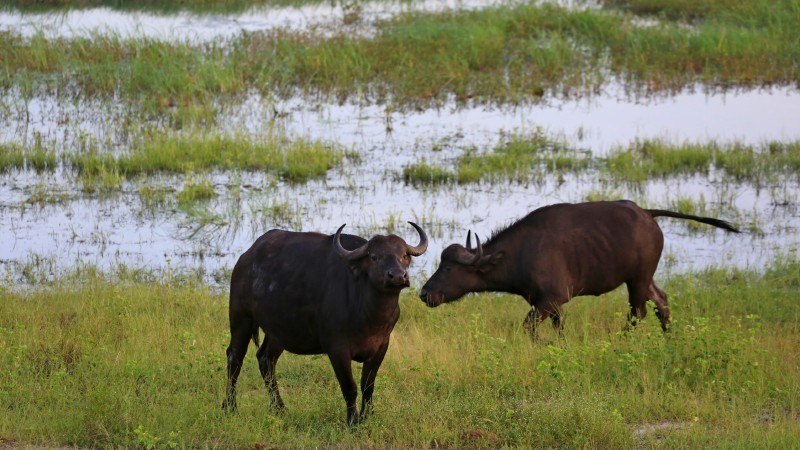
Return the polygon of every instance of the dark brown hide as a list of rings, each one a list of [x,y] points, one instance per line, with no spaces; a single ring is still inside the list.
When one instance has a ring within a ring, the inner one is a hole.
[[[550,316],[558,330],[563,326],[561,319],[562,305],[575,296],[604,294],[624,283],[628,286],[631,319],[645,317],[647,299],[653,300],[663,329],[667,329],[669,310],[667,296],[653,281],[663,247],[663,234],[653,217],[664,216],[698,221],[734,232],[739,231],[726,221],[661,210],[644,210],[632,202],[623,200],[614,202],[591,202],[576,204],[557,204],[541,208],[496,234],[484,245],[473,250],[454,243],[443,250],[439,267],[420,292],[420,297],[431,307],[456,300],[470,292],[497,291],[521,295],[532,307],[524,323],[532,332],[538,323]]]
[[[351,371],[351,360],[364,363],[361,380],[363,414],[369,406],[372,398],[375,377],[388,348],[390,334],[399,316],[398,298],[401,290],[409,285],[408,270],[412,257],[422,254],[427,247],[427,237],[419,227],[412,223],[420,235],[421,243],[413,248],[397,235],[376,236],[368,241],[356,236],[340,234],[343,227],[333,235],[272,230],[263,235],[239,259],[232,272],[230,298],[230,319],[231,341],[227,350],[228,382],[223,408],[236,409],[236,384],[251,338],[258,346],[258,328],[265,332],[264,340],[256,354],[261,372],[274,405],[281,409],[284,405],[279,393],[275,376],[275,364],[284,350],[298,354],[327,354],[333,367],[347,405],[347,422],[354,425],[360,420],[356,400],[358,393]]]

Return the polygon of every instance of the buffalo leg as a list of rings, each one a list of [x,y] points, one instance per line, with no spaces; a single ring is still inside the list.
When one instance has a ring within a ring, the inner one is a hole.
[[[532,337],[536,337],[536,330],[538,326],[546,317],[541,314],[536,308],[532,306],[526,317],[523,322],[523,327]]]
[[[358,392],[356,383],[352,375],[351,358],[349,352],[340,351],[331,353],[328,355],[341,389],[347,408],[347,424],[351,426],[356,425],[360,422],[359,414],[356,403]]]
[[[532,306],[525,319],[522,323],[522,325],[525,329],[532,337],[536,337],[536,330],[543,321],[549,317],[551,317],[552,312],[548,306],[544,306],[537,304],[537,306]]]
[[[649,288],[649,296],[656,305],[656,315],[660,320],[662,329],[665,333],[667,331],[667,327],[670,321],[670,313],[667,295],[652,281],[651,282]]]
[[[381,365],[387,350],[389,342],[387,340],[370,359],[365,361],[362,369],[361,382],[362,399],[361,414],[362,420],[371,412],[372,404],[372,398],[374,389],[374,385],[377,373]]]
[[[276,339],[271,338],[267,335],[257,353],[257,357],[261,374],[269,393],[273,406],[282,410],[285,406],[280,396],[275,373],[275,369],[277,361],[285,349],[278,345]]]
[[[560,336],[562,334],[564,326],[564,320],[562,307],[558,306],[554,310],[550,315],[551,320],[554,328]]]
[[[232,321],[231,328],[231,341],[226,351],[227,359],[227,372],[226,395],[222,408],[231,411],[236,410],[236,386],[244,358],[245,358],[253,331],[252,322],[249,318],[244,320]]]
[[[628,316],[628,320],[631,325],[636,326],[639,320],[643,319],[646,315],[646,303],[648,299],[649,289],[649,283],[643,284],[637,280],[633,282],[628,282],[627,285],[629,296],[630,311]]]

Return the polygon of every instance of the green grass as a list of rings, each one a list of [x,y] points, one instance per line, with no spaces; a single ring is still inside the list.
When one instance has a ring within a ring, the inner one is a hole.
[[[0,144],[0,173],[5,172],[13,168],[25,170],[33,170],[37,172],[55,169],[58,163],[58,159],[55,152],[51,149],[45,147],[40,140],[36,140],[32,145],[26,146],[15,143],[6,143]]]
[[[201,131],[178,133],[155,131],[145,132],[129,147],[116,155],[95,145],[87,145],[77,150],[58,154],[53,150],[38,142],[30,146],[7,144],[0,146],[0,171],[6,171],[13,168],[20,169],[52,170],[60,164],[77,173],[85,191],[90,192],[103,192],[120,188],[126,177],[144,174],[202,172],[214,170],[255,170],[275,173],[278,177],[291,182],[302,182],[323,176],[332,168],[342,163],[345,153],[319,141],[310,141],[302,138],[294,139],[276,135],[249,137],[237,134],[227,135]]]
[[[420,184],[453,181],[468,183],[483,181],[514,180],[522,182],[556,173],[596,170],[617,181],[642,182],[655,178],[664,178],[688,175],[708,175],[713,168],[725,179],[758,183],[782,177],[796,178],[800,170],[800,141],[780,142],[774,141],[755,146],[735,142],[727,143],[715,142],[674,144],[658,139],[637,140],[626,147],[615,148],[608,156],[592,157],[537,132],[530,135],[515,135],[489,152],[479,153],[471,148],[458,157],[453,170],[430,165],[424,161],[403,168],[403,177],[407,182]]]
[[[769,142],[759,146],[751,146],[738,143],[720,144],[713,141],[705,144],[687,143],[676,146],[659,140],[645,140],[636,142],[627,147],[614,150],[604,163],[605,169],[617,179],[640,182],[655,177],[664,177],[685,174],[707,174],[711,168],[722,171],[723,175],[738,180],[758,181],[779,175],[797,175],[800,170],[800,141],[782,142]]]
[[[747,1],[725,0],[603,0],[602,3],[607,7],[620,9],[642,15],[652,15],[673,20],[727,20],[746,19],[752,21],[763,18],[757,17],[769,12],[767,8],[776,6],[786,8],[797,8],[796,2],[781,0],[753,0]]]
[[[635,142],[626,148],[620,148],[612,152],[606,163],[606,170],[616,177],[630,181],[643,181],[655,177],[662,177],[679,174],[707,174],[711,167],[716,145],[690,144],[675,146],[659,140],[644,140]]]
[[[430,164],[423,158],[420,162],[412,164],[403,168],[402,178],[406,183],[417,184],[440,184],[456,180],[458,176],[447,169],[436,166]]]
[[[113,192],[120,190],[125,182],[125,178],[116,167],[99,166],[96,170],[90,171],[82,171],[78,178],[82,187],[82,191],[88,194],[100,193],[101,194]]]
[[[700,445],[760,448],[792,448],[800,431],[800,303],[800,261],[785,258],[767,267],[763,274],[731,269],[712,269],[673,277],[661,284],[670,296],[674,321],[671,334],[662,335],[652,314],[633,332],[622,332],[627,305],[623,289],[599,298],[576,298],[566,306],[566,328],[561,339],[547,325],[533,342],[520,329],[528,305],[513,296],[478,295],[432,310],[407,292],[401,299],[402,315],[377,382],[375,415],[353,432],[344,425],[343,401],[326,357],[285,355],[278,364],[278,378],[288,409],[282,414],[270,410],[251,347],[242,373],[238,415],[226,415],[220,409],[225,383],[225,348],[228,340],[226,295],[188,278],[123,270],[104,276],[87,269],[35,289],[0,288],[0,439],[19,443],[52,446],[187,447],[355,447],[504,446],[630,448],[634,446],[683,448]]]
[[[48,12],[71,9],[77,9],[103,7],[126,11],[142,11],[170,13],[185,11],[190,11],[194,13],[232,13],[244,11],[253,7],[288,6],[299,6],[313,4],[324,3],[324,0],[131,0],[1,0],[0,7],[27,12]]]
[[[64,203],[73,200],[74,196],[70,195],[70,193],[64,191],[55,186],[49,185],[44,182],[40,181],[29,186],[27,190],[28,194],[24,203],[34,205],[42,205]]]
[[[589,159],[571,149],[564,143],[546,137],[543,132],[539,131],[527,136],[513,136],[505,143],[496,147],[492,152],[484,154],[469,150],[458,159],[458,179],[459,183],[474,182],[483,179],[515,179],[524,180],[535,174],[542,176],[556,172],[577,171],[584,169],[588,166]]]
[[[582,170],[588,167],[590,159],[579,152],[569,148],[565,143],[548,137],[540,130],[527,135],[512,135],[503,143],[497,146],[490,152],[481,153],[472,147],[456,159],[454,171],[433,166],[424,161],[404,167],[403,177],[406,182],[417,184],[438,183],[453,181],[460,183],[472,183],[484,180],[494,181],[503,180],[514,180],[523,181],[537,175],[543,177],[549,174]]]
[[[192,204],[199,200],[206,200],[214,198],[217,196],[214,186],[208,178],[189,175],[182,190],[178,193],[177,197],[178,205],[185,206]]]
[[[720,10],[690,28],[668,20],[657,26],[639,26],[632,15],[602,10],[572,10],[549,5],[539,6],[526,4],[447,13],[403,15],[383,23],[374,37],[360,37],[344,32],[330,36],[284,31],[245,34],[228,43],[219,42],[200,45],[144,39],[126,40],[112,36],[48,40],[40,35],[26,40],[7,33],[0,35],[0,87],[16,86],[28,96],[43,90],[67,92],[76,87],[86,96],[101,95],[139,104],[151,110],[162,110],[169,105],[206,104],[213,98],[239,96],[253,91],[289,95],[301,92],[342,100],[349,97],[414,106],[442,103],[452,98],[459,102],[513,103],[538,98],[545,94],[588,94],[611,79],[621,80],[628,88],[646,91],[670,90],[698,82],[719,86],[753,86],[769,84],[797,84],[800,80],[800,42],[795,31],[800,27],[800,9],[796,1],[741,1],[742,6],[718,6]]]

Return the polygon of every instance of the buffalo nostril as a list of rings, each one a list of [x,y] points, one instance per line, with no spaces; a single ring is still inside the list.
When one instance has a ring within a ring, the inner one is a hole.
[[[422,289],[419,293],[420,298],[426,299],[425,298],[428,296],[428,292],[424,289]]]
[[[393,279],[394,277],[393,273],[391,272],[393,271],[389,271],[387,272],[387,276],[389,279]]]

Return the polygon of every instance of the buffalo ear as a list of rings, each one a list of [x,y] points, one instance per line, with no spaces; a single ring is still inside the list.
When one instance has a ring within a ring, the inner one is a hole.
[[[499,251],[492,254],[484,256],[479,265],[479,270],[482,272],[486,272],[494,268],[494,267],[504,256],[504,251]]]

